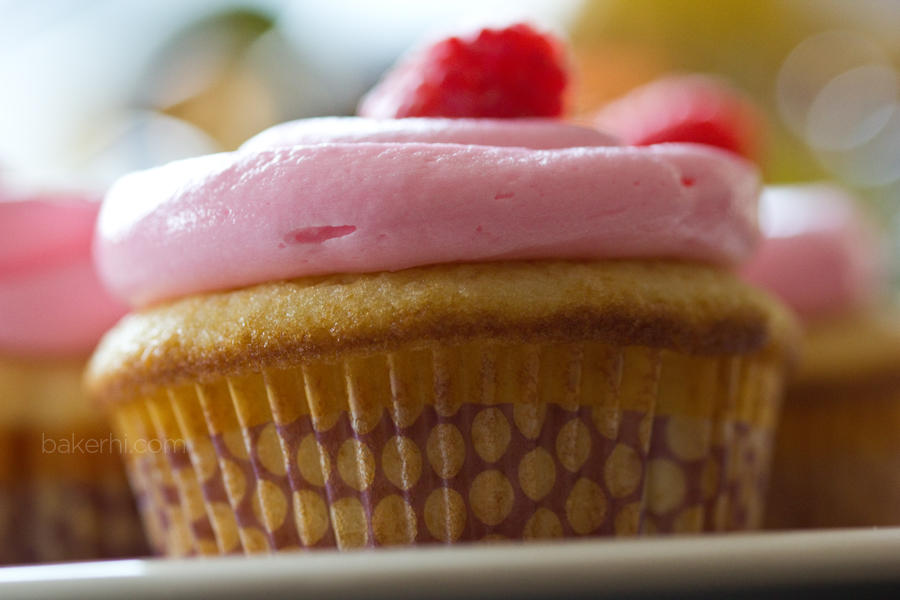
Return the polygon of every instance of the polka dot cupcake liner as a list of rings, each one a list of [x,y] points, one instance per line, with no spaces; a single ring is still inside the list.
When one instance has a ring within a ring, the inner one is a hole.
[[[22,564],[40,562],[118,558],[146,555],[149,550],[121,457],[116,450],[112,433],[81,392],[82,363],[0,360],[0,541],[0,564]]]
[[[148,440],[155,451],[128,453],[128,468],[151,542],[157,552],[169,555],[249,553],[322,548],[348,549],[406,544],[451,543],[481,540],[616,536],[752,529],[759,526],[780,388],[780,368],[764,356],[695,357],[649,347],[618,347],[595,342],[562,344],[515,344],[486,340],[454,346],[435,345],[251,373],[159,389],[138,400],[113,406],[116,430],[123,439]]]

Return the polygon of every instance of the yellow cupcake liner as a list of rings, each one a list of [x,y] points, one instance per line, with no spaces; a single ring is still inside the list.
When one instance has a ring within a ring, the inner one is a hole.
[[[0,364],[0,508],[0,564],[7,564],[128,557],[143,555],[148,552],[140,521],[114,436],[80,392],[81,364],[50,364],[3,360]]]
[[[773,430],[778,412],[781,367],[768,356],[690,356],[648,347],[619,347],[598,342],[531,344],[478,340],[454,346],[428,343],[392,352],[375,353],[162,387],[146,396],[112,406],[116,432],[128,447],[127,464],[154,550],[169,555],[248,553],[335,547],[343,550],[363,547],[483,540],[635,535],[748,529],[759,526]]]
[[[895,379],[867,381],[849,385],[830,384],[810,389],[789,388],[785,401],[783,415],[775,443],[772,483],[768,499],[766,526],[772,529],[893,526],[900,525],[900,395]]]
[[[786,390],[783,414],[774,445],[774,460],[765,526],[771,529],[900,526],[900,396],[900,313],[895,306],[885,306],[875,310],[869,309],[814,323],[805,332],[798,372]]]

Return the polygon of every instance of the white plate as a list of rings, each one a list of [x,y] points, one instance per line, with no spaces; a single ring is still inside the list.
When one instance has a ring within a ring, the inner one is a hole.
[[[621,541],[584,541],[418,548],[345,553],[327,552],[267,556],[172,560],[150,559],[0,568],[0,598],[215,598],[247,597],[262,598],[429,598],[605,596],[659,594],[683,597],[717,593],[789,593],[800,591],[874,590],[884,592],[900,583],[900,528],[799,533],[774,533]]]

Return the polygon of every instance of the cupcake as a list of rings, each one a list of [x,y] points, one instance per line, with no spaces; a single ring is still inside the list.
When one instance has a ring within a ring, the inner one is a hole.
[[[0,395],[3,399],[0,418],[0,564],[133,556],[141,553],[144,548],[140,522],[109,427],[82,393],[81,379],[85,361],[103,332],[124,313],[124,308],[105,293],[92,267],[90,246],[99,205],[98,198],[82,192],[35,190],[3,180],[0,184]]]
[[[772,432],[777,418],[784,359],[792,346],[793,322],[774,300],[740,281],[733,269],[754,249],[758,179],[753,166],[735,156],[696,144],[622,147],[607,135],[549,118],[466,118],[330,118],[292,122],[264,132],[233,153],[191,159],[123,177],[103,201],[95,247],[97,264],[107,285],[136,308],[105,336],[91,361],[86,379],[94,396],[108,408],[119,435],[187,451],[129,455],[133,481],[150,501],[142,506],[157,550],[172,555],[377,546],[746,529],[758,525]],[[456,53],[507,38],[507,30],[437,42]],[[462,93],[468,106],[480,103],[480,92],[455,88],[446,93]],[[416,59],[406,59],[403,82],[415,81]],[[434,92],[428,85],[409,88],[420,98]],[[474,62],[448,58],[437,70]],[[511,37],[538,34],[518,28]]]
[[[766,240],[743,273],[749,280],[774,292],[796,311],[806,327],[799,370],[787,391],[782,423],[777,438],[767,521],[771,528],[787,528],[900,525],[900,476],[896,474],[900,451],[896,433],[900,424],[900,407],[896,385],[900,367],[900,320],[895,309],[885,303],[887,286],[885,253],[880,236],[847,192],[828,184],[769,187],[763,194],[760,216]]]

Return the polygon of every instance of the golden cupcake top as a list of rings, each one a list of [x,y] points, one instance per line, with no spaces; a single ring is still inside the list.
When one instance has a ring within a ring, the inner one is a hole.
[[[423,267],[390,273],[315,277],[263,284],[229,292],[197,295],[126,316],[103,340],[88,367],[87,383],[94,395],[113,400],[121,394],[189,380],[197,381],[357,353],[386,351],[434,341],[447,342],[476,338],[523,342],[601,340],[616,344],[667,348],[691,354],[745,354],[793,347],[796,334],[793,318],[766,295],[747,286],[728,271],[704,265],[659,261],[620,261],[588,262],[527,261]]]

